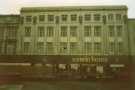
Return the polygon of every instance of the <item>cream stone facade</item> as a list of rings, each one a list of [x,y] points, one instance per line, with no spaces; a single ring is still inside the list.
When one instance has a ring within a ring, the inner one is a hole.
[[[79,6],[81,7],[76,6],[70,7],[71,6],[67,7],[25,7],[21,9],[20,18],[21,18],[21,22],[18,35],[18,46],[19,46],[17,50],[18,54],[39,55],[128,55],[129,53],[129,45],[127,35],[128,37],[128,21],[127,10],[128,10],[126,6]]]

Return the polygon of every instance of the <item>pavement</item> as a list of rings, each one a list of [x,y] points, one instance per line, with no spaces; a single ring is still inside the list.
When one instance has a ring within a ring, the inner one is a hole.
[[[7,84],[3,85],[0,85],[0,90],[22,90],[23,86],[24,85],[19,85],[15,84],[17,85],[13,84]]]
[[[113,81],[114,82],[108,81],[110,82],[106,81],[108,82],[104,81],[41,81],[43,82],[38,81],[35,81],[31,82],[22,82],[18,84],[10,84],[0,85],[0,90],[135,90],[135,89],[132,88],[132,85],[134,85],[128,82],[123,82],[125,81],[121,82]]]

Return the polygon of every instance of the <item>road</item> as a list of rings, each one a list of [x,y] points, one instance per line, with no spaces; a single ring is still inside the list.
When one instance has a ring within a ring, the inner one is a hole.
[[[133,84],[132,83],[123,81],[124,82],[112,81],[46,81],[38,82],[40,81],[35,81],[33,82],[22,82],[18,84],[12,84],[4,85],[0,85],[0,90],[135,90],[133,87]]]

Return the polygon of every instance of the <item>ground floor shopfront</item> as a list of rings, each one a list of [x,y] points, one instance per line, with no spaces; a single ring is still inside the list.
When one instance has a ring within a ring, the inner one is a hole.
[[[4,55],[6,56],[0,56],[0,67],[9,67],[8,72],[16,71],[17,68],[17,73],[19,70],[19,73],[29,75],[29,76],[32,75],[42,76],[47,75],[49,76],[51,72],[51,75],[61,77],[71,77],[75,76],[75,79],[78,75],[80,78],[80,76],[85,78],[88,77],[105,78],[112,77],[123,78],[125,79],[130,77],[130,75],[132,67],[132,61],[130,56],[100,56],[76,55],[68,55],[70,56],[64,55],[21,55],[9,56]],[[11,70],[12,69],[14,70]]]

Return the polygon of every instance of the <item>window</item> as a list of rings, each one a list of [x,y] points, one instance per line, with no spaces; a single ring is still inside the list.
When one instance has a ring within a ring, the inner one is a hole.
[[[44,37],[44,27],[40,26],[42,27],[38,27],[38,36],[40,37]]]
[[[41,55],[44,51],[44,42],[39,42],[38,41],[37,46],[38,53],[41,53]]]
[[[39,22],[41,22],[45,21],[45,15],[39,15]]]
[[[61,29],[61,35],[62,37],[66,37],[67,35],[67,26],[62,26]]]
[[[90,53],[92,50],[92,43],[90,42],[85,42],[84,45],[84,50],[86,53]]]
[[[114,15],[113,14],[109,14],[108,17],[109,22],[110,21],[114,20]]]
[[[7,37],[8,38],[15,38],[17,33],[17,27],[13,26],[9,26],[8,28],[7,26],[7,35],[6,33]]]
[[[122,36],[122,26],[117,26],[117,36],[120,37]]]
[[[71,26],[70,29],[70,36],[72,37],[76,37],[77,35],[77,26]]]
[[[94,20],[96,21],[100,21],[100,14],[94,14]]]
[[[71,16],[71,21],[76,21],[77,20],[77,16],[78,15],[74,14],[72,15]]]
[[[71,53],[75,53],[78,52],[78,48],[76,47],[78,47],[76,42],[71,42],[70,45],[70,51]]]
[[[85,14],[85,21],[90,21],[91,19],[91,15],[89,14]]]
[[[94,36],[98,37],[101,36],[101,26],[94,26]]]
[[[25,35],[26,37],[30,37],[31,35],[31,27],[25,27]]]
[[[48,15],[48,21],[54,21],[54,15]]]
[[[97,53],[101,52],[101,43],[97,42],[95,43],[94,44],[94,52]]]
[[[30,49],[30,42],[24,42],[24,53],[29,53]]]
[[[108,27],[109,29],[109,35],[110,37],[114,37],[115,35],[114,26],[110,26]]]
[[[48,26],[50,27],[47,27],[47,36],[49,37],[53,37],[54,33],[54,28],[52,26]]]
[[[60,53],[66,53],[67,51],[67,43],[65,42],[61,42],[60,45]]]
[[[32,16],[26,16],[26,22],[32,22]]]
[[[84,36],[88,37],[91,36],[91,26],[84,26]]]
[[[118,42],[118,53],[122,53],[123,49],[123,43],[122,42]]]
[[[4,37],[4,30],[5,32],[4,27],[0,27],[0,39],[3,39]]]
[[[110,42],[109,45],[109,53],[114,53],[115,47],[115,43],[114,42]]]
[[[54,52],[54,50],[53,43],[51,42],[47,42],[46,46],[47,54],[50,54]]]
[[[3,46],[2,48],[3,44],[1,40],[0,42],[0,54],[2,54],[2,52]]]
[[[62,20],[63,21],[67,21],[67,19],[68,15],[63,15],[61,16]]]
[[[116,14],[116,20],[118,21],[122,19],[121,14]]]

